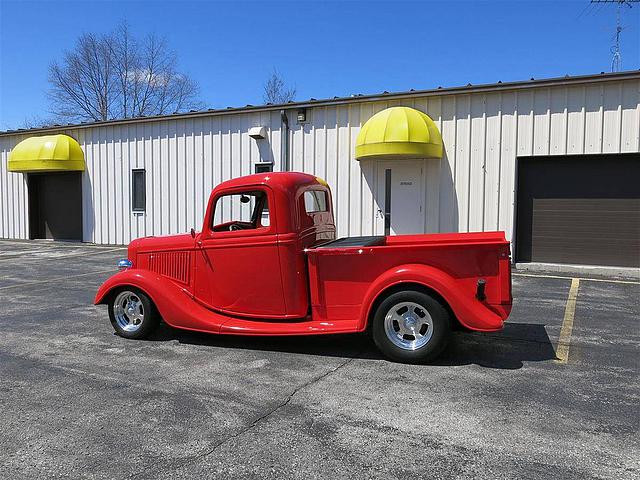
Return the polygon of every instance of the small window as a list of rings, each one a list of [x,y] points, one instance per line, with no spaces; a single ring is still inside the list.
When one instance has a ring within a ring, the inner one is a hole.
[[[304,197],[305,211],[308,213],[322,212],[327,211],[327,199],[326,192],[322,190],[310,190],[304,192]]]
[[[271,163],[258,163],[256,164],[255,165],[255,173],[257,174],[264,173],[268,173],[273,171],[273,164]]]
[[[146,207],[146,196],[145,173],[145,169],[136,169],[132,171],[132,211],[145,211]]]

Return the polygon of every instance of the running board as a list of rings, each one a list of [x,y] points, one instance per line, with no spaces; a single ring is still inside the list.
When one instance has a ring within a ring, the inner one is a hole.
[[[353,333],[358,331],[358,320],[322,321],[307,320],[299,321],[264,321],[233,318],[221,325],[219,334],[257,335],[260,336],[267,336],[272,335],[276,336],[342,333]]]

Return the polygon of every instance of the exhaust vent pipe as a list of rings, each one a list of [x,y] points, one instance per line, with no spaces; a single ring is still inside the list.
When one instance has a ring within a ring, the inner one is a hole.
[[[477,280],[476,298],[481,301],[487,300],[486,299],[485,289],[486,285],[486,280],[482,279]]]

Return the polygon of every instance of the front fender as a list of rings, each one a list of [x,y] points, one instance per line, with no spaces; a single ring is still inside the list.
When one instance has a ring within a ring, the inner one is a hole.
[[[206,332],[219,333],[220,327],[228,318],[207,309],[194,300],[190,292],[185,288],[178,285],[174,282],[153,272],[142,269],[130,269],[115,274],[106,280],[98,290],[93,304],[106,303],[109,295],[115,289],[123,287],[134,287],[139,289],[150,297],[165,322],[173,327]]]
[[[126,270],[115,274],[108,278],[98,289],[95,296],[94,301],[94,305],[104,304],[108,303],[108,298],[111,292],[115,289],[119,287],[126,286],[138,286],[134,284],[128,283],[127,279],[129,279],[128,270]]]
[[[155,303],[163,303],[167,302],[176,303],[187,298],[189,294],[187,290],[178,286],[173,282],[161,276],[154,272],[142,269],[129,269],[117,273],[113,275],[104,282],[98,290],[93,304],[102,304],[107,303],[108,295],[117,288],[129,286],[135,287],[143,291],[152,298]]]
[[[361,328],[364,328],[371,314],[371,310],[377,298],[388,288],[405,283],[412,283],[422,285],[434,291],[442,297],[447,303],[460,323],[467,328],[478,331],[494,331],[502,329],[505,320],[484,303],[475,297],[475,292],[460,280],[453,277],[440,269],[425,264],[407,264],[392,268],[383,273],[373,282],[365,295],[361,320]]]

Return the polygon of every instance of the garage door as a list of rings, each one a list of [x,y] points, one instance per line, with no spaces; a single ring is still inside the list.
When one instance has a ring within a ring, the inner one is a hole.
[[[82,200],[81,173],[77,172],[69,173],[29,174],[28,180],[29,202],[30,238],[40,238],[82,241]]]
[[[613,155],[519,158],[518,177],[516,231],[516,259],[520,262],[537,262],[636,267],[640,267],[640,154]]]

